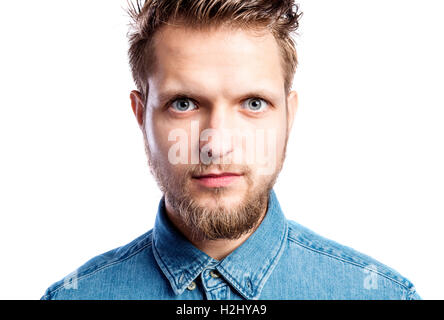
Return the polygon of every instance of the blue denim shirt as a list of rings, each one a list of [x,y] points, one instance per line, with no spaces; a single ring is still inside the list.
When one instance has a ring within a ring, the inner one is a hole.
[[[159,299],[202,300],[230,299],[234,300],[251,299],[285,300],[292,299],[400,299],[407,300],[420,299],[412,283],[395,271],[372,258],[321,236],[293,221],[286,219],[281,209],[274,190],[271,190],[266,215],[259,227],[243,244],[221,261],[215,260],[192,245],[172,224],[167,217],[165,211],[164,197],[160,200],[154,228],[128,244],[94,257],[68,276],[50,286],[41,299]]]

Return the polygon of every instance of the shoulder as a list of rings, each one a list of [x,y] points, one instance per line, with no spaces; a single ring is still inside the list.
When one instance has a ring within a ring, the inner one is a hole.
[[[85,298],[91,298],[80,289],[91,287],[105,286],[107,281],[112,282],[116,275],[123,273],[127,273],[133,268],[137,268],[138,260],[143,260],[146,264],[146,255],[151,256],[152,236],[152,229],[127,244],[93,257],[74,271],[55,283],[48,287],[41,299],[42,300],[78,298],[70,295],[78,295],[83,294]]]
[[[413,284],[406,278],[393,269],[371,257],[356,250],[332,240],[324,237],[292,220],[288,220],[288,240],[289,248],[300,252],[304,252],[304,256],[310,259],[315,259],[316,263],[322,265],[324,269],[331,273],[329,278],[334,278],[333,274],[339,274],[344,271],[351,280],[354,276],[365,280],[373,275],[379,278],[383,288],[387,291],[397,292],[400,299],[420,299]],[[380,293],[381,291],[374,290],[375,293]],[[344,284],[344,278],[340,280]]]

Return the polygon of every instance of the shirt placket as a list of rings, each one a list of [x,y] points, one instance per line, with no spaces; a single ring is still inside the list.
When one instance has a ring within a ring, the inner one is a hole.
[[[210,267],[203,270],[201,274],[201,280],[206,296],[208,300],[230,300],[230,290],[228,285],[220,275],[216,269]]]

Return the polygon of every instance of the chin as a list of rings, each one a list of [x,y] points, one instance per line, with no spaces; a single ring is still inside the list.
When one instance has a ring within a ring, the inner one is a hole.
[[[193,197],[197,203],[198,203],[202,206],[214,208],[223,206],[229,208],[236,206],[243,200],[243,193],[238,190],[235,190],[231,188],[211,188],[213,189],[198,190],[194,193]]]

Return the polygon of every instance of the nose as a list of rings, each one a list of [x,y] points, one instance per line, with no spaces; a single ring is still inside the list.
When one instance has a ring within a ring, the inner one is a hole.
[[[207,158],[211,161],[220,160],[220,159],[228,156],[233,150],[233,140],[232,133],[233,117],[230,113],[228,107],[223,105],[217,105],[208,111],[207,117],[203,119],[202,128],[203,129],[200,136],[200,149],[201,155]]]

